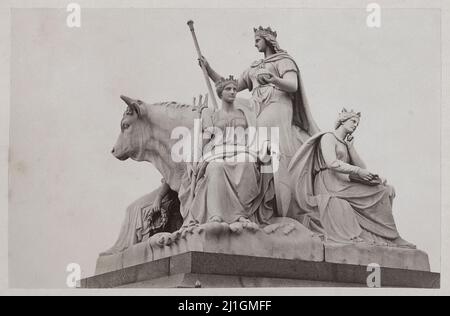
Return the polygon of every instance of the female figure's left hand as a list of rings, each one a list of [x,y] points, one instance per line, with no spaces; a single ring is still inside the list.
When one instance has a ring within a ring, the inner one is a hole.
[[[348,135],[346,139],[346,142],[349,148],[353,148],[354,146],[354,136],[350,135]]]
[[[162,200],[162,198],[159,193],[155,200],[152,207],[152,210],[156,212],[161,212]]]
[[[272,74],[270,73],[266,73],[268,74],[264,74],[262,80],[263,80],[268,84],[277,84],[278,82],[278,78]]]
[[[284,75],[284,77],[278,77],[270,73],[265,73],[261,74],[260,79],[257,81],[267,84],[272,84],[282,91],[289,93],[294,93],[298,90],[297,74],[293,72],[289,72]]]

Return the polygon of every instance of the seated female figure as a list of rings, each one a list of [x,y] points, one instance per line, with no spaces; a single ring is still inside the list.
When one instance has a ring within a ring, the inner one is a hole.
[[[292,184],[295,188],[294,197],[294,208],[297,214],[290,214],[311,229],[320,231],[326,235],[329,240],[346,243],[355,242],[368,242],[381,245],[386,245],[410,248],[415,248],[415,246],[401,238],[396,226],[392,210],[396,190],[376,174],[367,170],[366,166],[355,149],[353,135],[360,122],[360,113],[349,112],[344,109],[337,122],[334,132],[318,134],[305,143],[296,155],[290,165],[289,169],[292,176]]]
[[[185,175],[179,193],[179,197],[181,204],[181,212],[185,227],[212,222],[217,222],[230,224],[239,223],[246,227],[257,229],[259,225],[267,225],[273,216],[272,204],[274,197],[273,183],[268,176],[260,172],[260,167],[249,148],[249,138],[247,133],[245,138],[238,131],[248,131],[249,126],[256,126],[256,115],[249,108],[234,106],[238,82],[231,77],[227,80],[223,79],[217,83],[217,92],[222,102],[222,108],[215,113],[205,109],[202,114],[203,122],[203,135],[202,157],[199,162],[194,163]]]

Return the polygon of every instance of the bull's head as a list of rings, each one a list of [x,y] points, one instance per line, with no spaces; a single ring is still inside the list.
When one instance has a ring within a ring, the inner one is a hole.
[[[123,161],[129,159],[129,158],[140,161],[144,159],[145,146],[150,137],[149,126],[147,119],[147,113],[145,105],[141,100],[135,100],[125,96],[121,96],[121,99],[126,103],[128,107],[121,122],[121,132],[115,145],[111,153],[118,159]]]

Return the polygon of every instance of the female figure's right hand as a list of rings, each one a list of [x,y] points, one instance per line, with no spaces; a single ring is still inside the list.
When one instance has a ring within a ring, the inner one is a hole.
[[[198,59],[198,60],[200,67],[204,67],[203,66],[207,69],[210,67],[208,62],[206,58],[204,56],[200,56],[202,57]]]
[[[362,168],[358,171],[358,175],[363,179],[367,181],[370,181],[374,179],[374,174],[373,174],[367,170]]]

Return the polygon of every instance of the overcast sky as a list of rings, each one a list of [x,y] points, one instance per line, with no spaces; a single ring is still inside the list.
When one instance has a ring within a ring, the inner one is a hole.
[[[261,57],[253,46],[253,26],[270,25],[278,31],[280,45],[297,60],[314,116],[322,130],[331,129],[342,106],[361,111],[363,116],[356,138],[357,147],[370,169],[387,178],[397,189],[394,211],[401,235],[429,254],[433,271],[440,271],[440,82],[441,75],[439,10],[383,10],[382,29],[369,29],[365,23],[367,12],[358,9],[308,10],[249,10],[213,9],[191,10],[97,9],[83,10],[81,29],[67,29],[65,9],[13,10],[12,29],[11,145],[9,229],[9,254],[10,286],[25,288],[65,287],[66,266],[74,261],[82,266],[84,277],[92,275],[98,254],[111,246],[117,238],[127,205],[157,187],[161,177],[151,164],[116,160],[110,153],[120,131],[120,122],[125,106],[118,96],[124,94],[150,102],[169,101],[191,102],[193,96],[207,92],[186,20],[194,19],[198,37],[204,54],[218,73],[239,75],[253,61]]]

